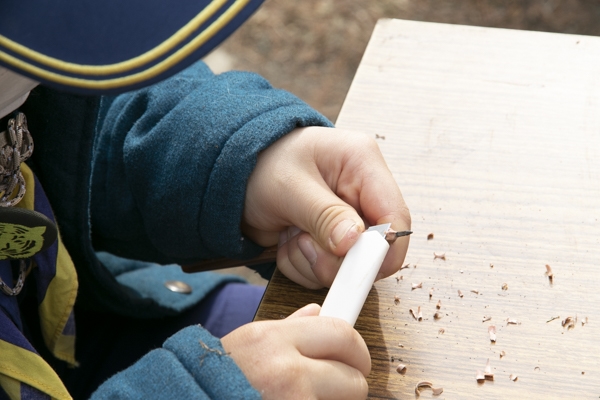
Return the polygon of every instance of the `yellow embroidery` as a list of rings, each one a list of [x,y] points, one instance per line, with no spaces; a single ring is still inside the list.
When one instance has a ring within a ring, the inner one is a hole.
[[[0,259],[15,258],[29,258],[41,250],[44,241],[43,236],[46,230],[46,226],[30,227],[17,224],[5,223],[0,223]]]

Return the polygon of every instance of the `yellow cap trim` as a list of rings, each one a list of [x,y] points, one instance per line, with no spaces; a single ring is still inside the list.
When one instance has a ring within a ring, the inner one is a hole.
[[[237,0],[234,4],[204,31],[194,39],[164,60],[145,70],[134,74],[122,77],[102,80],[92,80],[61,75],[56,73],[50,72],[32,65],[0,51],[0,60],[1,60],[21,70],[49,81],[69,86],[88,89],[105,90],[117,88],[131,85],[148,80],[160,74],[180,62],[213,36],[242,10],[250,0]]]
[[[105,75],[122,73],[126,71],[140,67],[167,53],[191,35],[204,23],[210,18],[225,4],[227,0],[214,0],[195,17],[189,22],[170,37],[159,45],[144,53],[128,60],[113,64],[97,66],[95,65],[84,65],[63,61],[40,53],[0,35],[0,45],[14,52],[23,57],[52,68],[74,74],[89,75]]]
[[[164,60],[145,70],[134,74],[122,77],[102,80],[92,80],[61,75],[56,73],[50,72],[27,63],[5,53],[0,51],[0,59],[10,65],[46,80],[68,86],[88,89],[105,90],[117,88],[136,84],[152,78],[160,74],[180,62],[213,36],[245,7],[249,0],[237,0],[234,4],[204,31],[194,39]]]

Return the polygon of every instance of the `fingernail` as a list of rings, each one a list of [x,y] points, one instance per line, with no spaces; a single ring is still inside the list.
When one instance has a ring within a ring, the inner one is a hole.
[[[314,266],[317,260],[317,254],[311,239],[308,237],[301,237],[298,241],[298,246],[301,252],[304,256],[309,262],[312,268]]]
[[[295,226],[290,226],[288,229],[288,240],[295,236],[301,232],[302,232],[301,229]]]
[[[337,247],[344,238],[349,235],[358,235],[358,225],[352,220],[348,219],[342,221],[336,226],[332,232],[330,239],[334,247]]]
[[[290,226],[285,230],[280,232],[279,236],[278,247],[280,247],[284,245],[287,241],[301,232],[301,229],[295,226]]]
[[[278,248],[280,248],[282,246],[287,242],[288,238],[287,230],[285,230],[280,232],[279,237],[278,244]]]

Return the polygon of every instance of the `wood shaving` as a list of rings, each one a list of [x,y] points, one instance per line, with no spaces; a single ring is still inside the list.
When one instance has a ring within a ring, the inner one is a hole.
[[[419,305],[417,313],[417,320],[420,321],[423,319],[421,308]]]
[[[478,383],[483,383],[485,380],[485,375],[479,370],[477,370],[476,373],[476,379]]]
[[[409,268],[410,266],[410,264],[408,263],[406,264],[399,269],[400,272],[403,268],[404,269]]]
[[[438,255],[438,254],[434,252],[433,255],[434,253],[434,260],[437,259],[441,259],[445,261],[446,259],[445,253],[441,254]]]
[[[583,327],[584,326],[588,323],[588,317],[584,317],[586,318],[583,318],[581,323]]]
[[[434,315],[434,319],[437,320],[441,319],[443,316],[443,314],[439,312],[436,312]]]
[[[463,294],[461,290],[458,290],[458,294],[460,298],[461,297],[462,299],[463,295]]]
[[[515,381],[517,381],[518,377],[516,374],[512,374],[509,376],[510,380]]]
[[[434,396],[438,396],[443,393],[443,388],[434,388],[432,383],[428,381],[419,381],[415,386],[415,393],[418,398],[420,395],[420,390],[423,388],[431,388]]]
[[[400,297],[397,295],[395,295],[394,298],[394,302],[395,304],[399,304],[400,300]]]
[[[492,369],[491,367],[489,358],[488,358],[484,372],[484,376],[486,380],[494,380],[494,374],[492,373]]]
[[[471,290],[471,292],[476,294],[478,295],[481,293],[477,290]]]
[[[556,317],[551,317],[550,319],[545,322],[548,323],[552,321],[560,318],[560,316],[554,316]]]
[[[562,326],[567,328],[568,329],[572,329],[574,328],[577,321],[577,319],[570,316],[566,318],[561,322],[561,324]]]
[[[375,134],[375,138],[378,139],[386,140],[384,139],[386,138],[385,135],[383,135]]]
[[[417,320],[418,320],[417,315],[414,311],[413,309],[409,309],[409,311],[413,317]]]
[[[427,236],[427,240],[431,240],[434,239],[434,235],[433,233],[429,233]]]
[[[404,345],[401,343],[400,343],[397,345],[401,348],[404,348]]]
[[[406,373],[407,369],[405,365],[404,364],[400,364],[396,367],[396,371],[402,375],[404,375]]]
[[[492,325],[488,327],[488,331],[490,339],[490,341],[495,343],[496,341],[496,327],[493,325]]]
[[[504,291],[508,290],[508,287],[507,283],[503,283],[502,288],[503,292]]]
[[[443,334],[445,333],[445,329],[443,328],[441,328],[438,330],[438,334]]]
[[[220,356],[225,356],[230,354],[228,353],[226,353],[218,349],[215,349],[210,347],[201,340],[199,340],[199,343],[200,345],[203,349],[204,350],[211,353],[214,353]]]
[[[519,323],[516,319],[507,319],[507,325],[520,325],[520,321]]]
[[[491,262],[490,264],[490,268],[494,268],[494,266]]]
[[[504,350],[500,352],[500,358],[503,358],[506,354],[506,353]]]
[[[492,370],[491,367],[490,360],[488,357],[484,371],[484,374],[490,374]]]
[[[438,300],[437,305],[436,303],[436,308],[439,309],[441,309],[441,300]]]
[[[552,283],[553,279],[553,274],[552,269],[550,265],[546,264],[546,274],[548,277],[550,282]]]
[[[410,290],[414,290],[418,288],[422,288],[422,282],[417,284],[416,283],[412,283],[412,289]]]
[[[433,290],[435,289],[431,288],[429,292],[429,298],[431,299],[433,294]]]
[[[222,352],[221,350],[212,348],[210,347],[201,340],[199,340],[199,343],[201,347],[205,350],[205,352],[200,358],[200,365],[202,365],[206,356],[209,354],[207,353],[213,353],[218,355],[219,356],[227,356],[230,354],[228,353]]]
[[[490,316],[483,316],[483,318],[482,322],[486,322],[492,319],[492,317]]]
[[[537,365],[534,369],[534,371],[539,371],[540,369],[539,365],[538,367]]]

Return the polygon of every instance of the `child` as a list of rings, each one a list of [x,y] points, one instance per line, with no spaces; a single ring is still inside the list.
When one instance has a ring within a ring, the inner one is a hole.
[[[0,117],[8,139],[3,150],[28,163],[5,163],[7,188],[0,218],[0,233],[11,227],[25,233],[6,244],[27,243],[23,251],[0,253],[0,275],[9,293],[0,293],[0,350],[8,363],[0,363],[0,387],[11,398],[86,398],[94,390],[93,398],[366,398],[366,377],[370,370],[369,352],[358,332],[341,320],[316,316],[320,307],[311,304],[283,320],[218,326],[237,303],[254,310],[261,291],[215,273],[185,274],[175,265],[218,257],[250,258],[278,242],[278,268],[292,280],[310,289],[330,285],[344,255],[367,225],[390,222],[395,230],[409,229],[410,217],[398,188],[373,140],[359,133],[338,131],[329,121],[292,95],[274,88],[257,75],[234,71],[217,76],[197,60],[224,39],[259,5],[254,1],[183,1],[175,7],[168,2],[72,2],[65,0],[46,5],[22,1],[5,4],[0,15],[0,65],[11,70],[0,70]],[[401,239],[391,247],[378,278],[391,275],[401,267],[409,240]],[[45,235],[57,228],[60,233],[55,241]],[[29,158],[29,131],[36,148]],[[22,106],[26,93],[41,82]],[[7,114],[18,108],[23,114]]]

